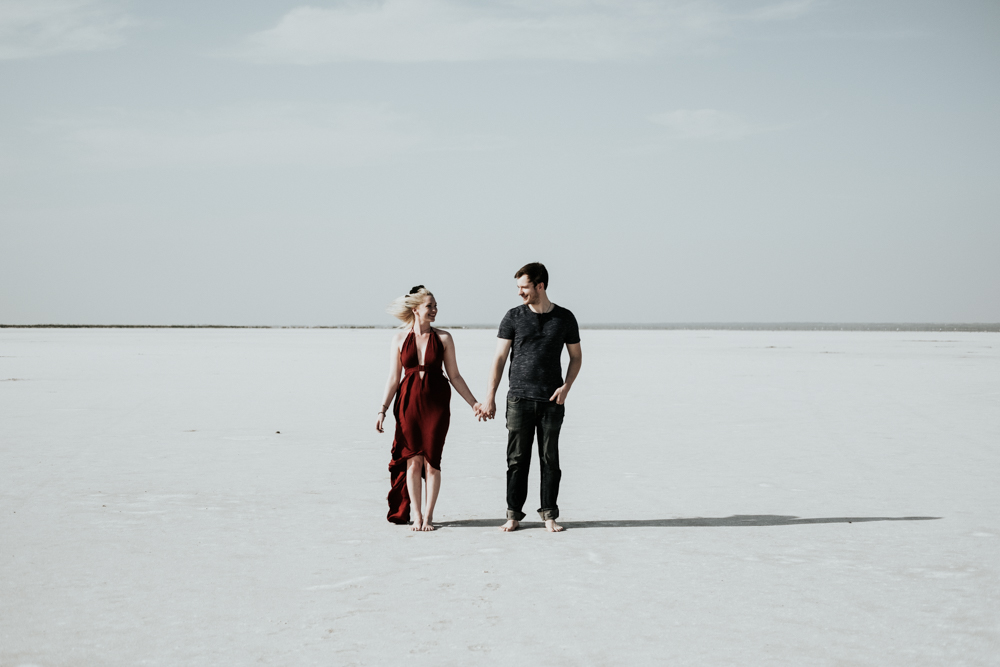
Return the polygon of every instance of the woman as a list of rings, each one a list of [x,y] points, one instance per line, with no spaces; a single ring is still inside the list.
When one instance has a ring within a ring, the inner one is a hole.
[[[394,336],[390,350],[390,372],[376,426],[378,432],[383,433],[383,422],[390,401],[395,397],[393,408],[396,426],[389,467],[391,478],[388,521],[400,524],[409,523],[411,505],[415,514],[411,531],[434,531],[433,512],[440,486],[440,459],[450,420],[450,383],[475,411],[480,407],[458,370],[453,339],[448,332],[432,328],[431,323],[436,320],[437,304],[433,295],[423,285],[411,289],[409,294],[395,300],[387,311],[403,321],[402,330]],[[422,479],[426,475],[426,505],[422,504]],[[448,376],[442,374],[442,363]]]

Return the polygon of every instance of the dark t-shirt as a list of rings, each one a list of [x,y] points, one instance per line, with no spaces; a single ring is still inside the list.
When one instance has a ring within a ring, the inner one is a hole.
[[[575,344],[580,342],[579,327],[573,314],[568,310],[557,305],[547,314],[534,313],[526,304],[509,310],[500,324],[498,338],[512,340],[508,394],[523,398],[547,401],[563,383],[561,364],[561,355],[564,344]]]

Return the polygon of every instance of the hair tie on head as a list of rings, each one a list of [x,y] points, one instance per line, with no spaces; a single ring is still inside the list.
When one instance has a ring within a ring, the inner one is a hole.
[[[414,294],[418,292],[422,289],[424,289],[424,285],[417,285],[412,288],[409,293],[410,295]]]

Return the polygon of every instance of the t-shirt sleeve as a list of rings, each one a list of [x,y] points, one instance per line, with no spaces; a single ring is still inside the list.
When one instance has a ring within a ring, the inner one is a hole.
[[[500,324],[497,337],[502,339],[515,340],[515,332],[514,319],[511,311],[508,311],[505,315]]]
[[[567,324],[564,342],[566,344],[577,344],[581,342],[578,323],[574,315],[569,311],[567,311]]]

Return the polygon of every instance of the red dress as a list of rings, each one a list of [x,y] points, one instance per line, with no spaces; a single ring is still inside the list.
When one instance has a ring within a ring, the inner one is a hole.
[[[424,365],[419,365],[415,335],[412,329],[405,339],[400,352],[404,375],[396,395],[393,410],[396,426],[389,467],[391,479],[391,487],[388,497],[389,510],[387,518],[392,523],[405,524],[410,520],[410,505],[406,482],[407,459],[422,454],[434,469],[440,469],[441,456],[450,421],[451,384],[442,372],[444,348],[436,332],[430,335],[424,355]]]

